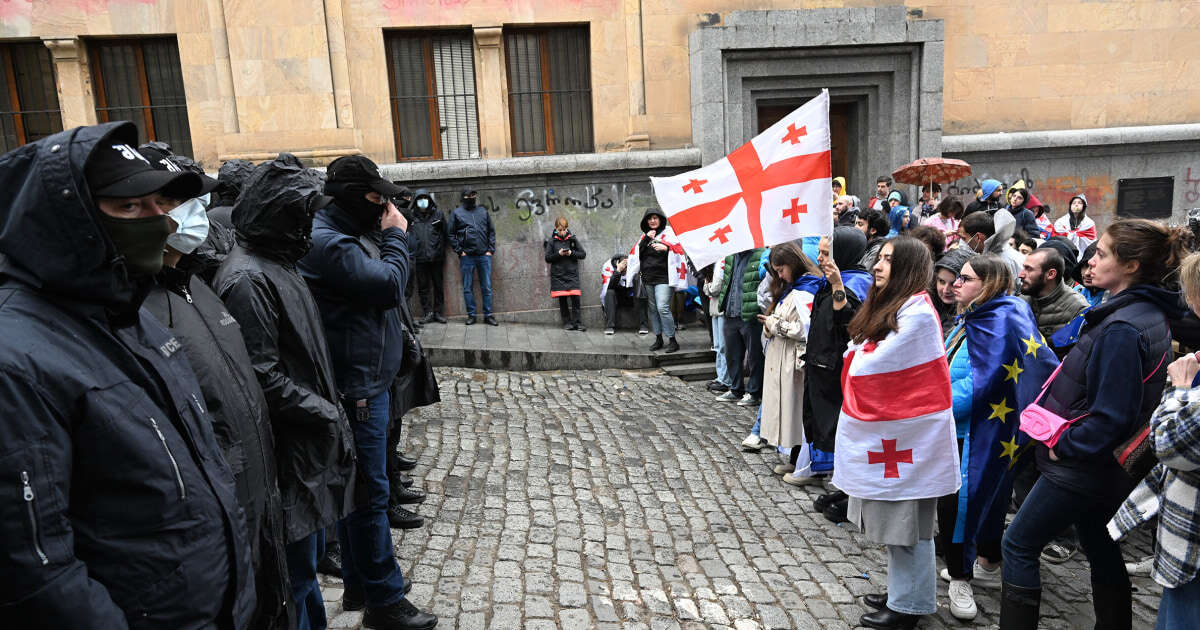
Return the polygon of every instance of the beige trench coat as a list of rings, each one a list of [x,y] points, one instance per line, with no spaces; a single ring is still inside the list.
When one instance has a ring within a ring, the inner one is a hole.
[[[771,445],[789,447],[804,444],[803,416],[804,372],[797,368],[797,356],[804,354],[811,313],[807,304],[801,298],[810,296],[799,291],[791,291],[764,323],[764,335],[770,338],[765,354],[760,435]]]

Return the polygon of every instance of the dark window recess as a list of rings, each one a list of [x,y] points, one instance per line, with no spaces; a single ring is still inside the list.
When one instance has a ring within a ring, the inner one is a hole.
[[[481,157],[475,83],[472,34],[468,32],[387,33],[386,43],[388,59],[391,107],[397,155],[401,159],[465,159]]]
[[[174,38],[148,38],[133,40],[91,40],[89,45],[98,122],[105,122],[125,120],[133,122],[138,128],[139,142],[160,141],[169,144],[175,153],[189,156],[193,154],[178,46]]]
[[[1122,217],[1134,217],[1150,219],[1163,219],[1172,217],[1174,184],[1174,176],[1119,179],[1117,189],[1117,216]]]
[[[514,155],[594,152],[589,33],[587,25],[532,29],[506,29],[504,38],[508,78],[510,115]]]
[[[40,42],[0,44],[0,63],[3,67],[4,76],[0,84],[0,150],[6,152],[62,130],[61,112],[57,96],[54,64],[49,50]]]

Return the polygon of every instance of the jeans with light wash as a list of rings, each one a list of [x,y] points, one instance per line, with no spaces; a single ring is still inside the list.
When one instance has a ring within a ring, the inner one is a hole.
[[[342,566],[344,582],[361,586],[367,605],[372,608],[384,607],[404,599],[404,578],[394,557],[393,544],[387,512],[390,489],[387,473],[387,435],[389,422],[390,400],[389,391],[385,391],[371,398],[363,400],[346,399],[344,404],[351,421],[360,482],[366,486],[366,504],[339,521],[339,536],[342,548]]]
[[[763,406],[759,405],[755,423],[752,428],[751,434],[755,436],[760,436],[760,432],[762,416],[762,407]]]
[[[482,297],[484,317],[492,315],[492,293],[490,272],[492,256],[483,255],[479,256],[464,255],[459,258],[464,298],[467,316],[476,316],[476,303],[473,288],[475,275],[478,275]]]
[[[1186,628],[1200,628],[1200,576],[1185,584],[1174,588],[1164,588],[1160,605],[1158,611],[1156,630],[1172,630]]]
[[[646,286],[653,299],[648,300],[647,311],[651,330],[654,334],[669,337],[675,337],[675,321],[670,309],[674,290],[668,283]]]
[[[324,556],[325,538],[323,528],[285,546],[285,553],[288,569],[291,597],[296,612],[297,622],[297,630],[326,630],[327,624],[324,604],[317,576],[317,562]]]
[[[888,608],[896,612],[914,615],[927,615],[937,612],[936,597],[937,592],[935,547],[933,539],[921,539],[913,546],[887,545],[888,557],[888,573],[887,580]]]
[[[718,381],[727,387],[732,387],[732,382],[729,377],[725,349],[724,326],[724,316],[720,315],[711,317],[713,337],[713,348],[716,354],[715,365]]]

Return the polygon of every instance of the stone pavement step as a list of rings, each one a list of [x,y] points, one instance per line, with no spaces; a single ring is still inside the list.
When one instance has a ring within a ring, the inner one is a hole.
[[[675,364],[662,366],[663,371],[669,376],[672,376],[688,382],[706,381],[710,381],[716,378],[716,373],[714,366],[710,361],[705,363],[687,364]]]

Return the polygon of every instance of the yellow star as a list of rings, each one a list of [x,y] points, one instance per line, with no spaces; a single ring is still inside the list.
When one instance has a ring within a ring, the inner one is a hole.
[[[1027,348],[1025,354],[1036,355],[1037,351],[1043,344],[1038,342],[1038,337],[1032,332],[1031,335],[1028,339],[1021,339],[1026,344]]]
[[[992,412],[988,419],[997,418],[1002,422],[1006,422],[1006,415],[1014,410],[1007,407],[1005,398],[999,404],[990,404]]]
[[[1010,459],[1009,467],[1011,468],[1017,456],[1018,447],[1016,443],[1016,437],[1015,435],[1008,441],[1002,441],[1001,444],[1003,450],[999,457],[1009,457]]]
[[[1018,359],[1015,357],[1011,365],[1002,364],[1002,367],[1007,371],[1007,375],[1004,380],[1006,381],[1012,379],[1014,383],[1018,382],[1018,375],[1024,371],[1018,364]]]

